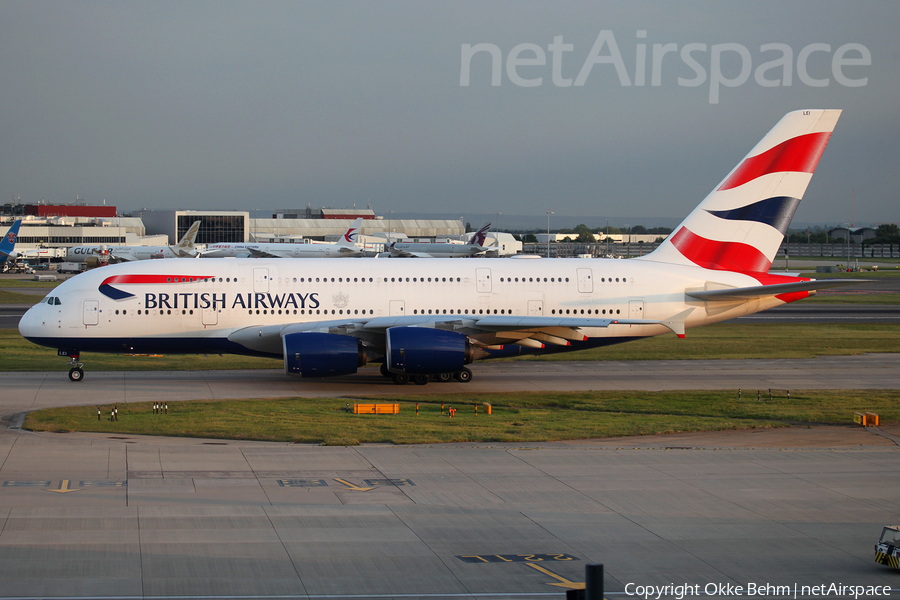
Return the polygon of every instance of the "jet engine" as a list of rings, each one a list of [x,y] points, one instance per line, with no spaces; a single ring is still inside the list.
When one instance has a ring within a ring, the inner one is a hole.
[[[363,366],[367,361],[365,350],[361,341],[354,337],[324,333],[310,332],[298,332],[284,335],[282,339],[283,343],[285,374],[299,374],[303,377],[322,377],[355,374],[359,366]]]
[[[386,331],[386,360],[387,368],[390,372],[414,375],[424,375],[459,372],[463,369],[464,364],[471,363],[473,359],[473,348],[465,335],[454,332],[427,328],[409,327],[392,327]]]

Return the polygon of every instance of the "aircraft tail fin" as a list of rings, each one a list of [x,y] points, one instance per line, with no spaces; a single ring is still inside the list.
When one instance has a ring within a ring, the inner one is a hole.
[[[759,273],[768,271],[839,117],[842,110],[802,110],[788,113],[775,126],[655,251],[637,260],[700,266],[707,269]]]
[[[198,220],[193,222],[190,227],[175,247],[176,253],[182,255],[192,253],[201,222],[202,221]]]
[[[0,263],[5,262],[13,253],[17,239],[19,230],[21,224],[21,220],[16,220],[5,235],[0,242]]]
[[[358,236],[361,230],[362,222],[362,217],[358,217],[353,223],[350,228],[346,231],[338,242],[338,246],[347,247],[356,247]]]
[[[484,246],[486,234],[492,223],[488,222],[475,232],[469,242],[470,245]]]

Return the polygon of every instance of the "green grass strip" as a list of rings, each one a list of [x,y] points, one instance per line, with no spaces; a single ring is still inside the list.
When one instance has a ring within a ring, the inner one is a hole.
[[[900,420],[900,408],[895,390],[807,390],[791,392],[789,400],[786,390],[774,390],[772,401],[765,392],[759,402],[754,391],[738,398],[737,390],[723,391],[532,393],[429,395],[350,400],[335,398],[301,398],[223,401],[169,402],[167,414],[154,414],[151,402],[118,404],[118,421],[108,421],[112,405],[47,409],[30,413],[23,424],[27,430],[60,432],[81,431],[115,434],[150,435],[342,445],[365,443],[415,444],[457,442],[530,442],[687,432],[779,427],[813,423],[852,424],[854,411],[872,411],[886,421]],[[355,402],[399,403],[401,413],[394,415],[353,414],[344,409]],[[491,403],[493,415],[487,415],[484,403]],[[453,418],[449,416],[450,407],[457,409]]]

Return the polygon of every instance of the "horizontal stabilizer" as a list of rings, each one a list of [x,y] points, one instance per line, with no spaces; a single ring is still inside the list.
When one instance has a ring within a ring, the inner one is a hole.
[[[781,284],[754,286],[750,287],[689,291],[685,295],[702,300],[743,300],[775,296],[790,293],[816,290],[870,282],[870,280],[851,279],[831,279],[827,280],[818,280]]]

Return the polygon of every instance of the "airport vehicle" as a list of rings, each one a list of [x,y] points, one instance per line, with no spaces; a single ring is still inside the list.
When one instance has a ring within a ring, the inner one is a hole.
[[[175,353],[236,353],[283,358],[285,372],[310,377],[353,374],[365,362],[382,362],[382,373],[400,383],[425,383],[432,377],[470,381],[472,373],[466,365],[477,359],[598,347],[671,332],[683,338],[687,329],[751,314],[808,296],[817,289],[847,284],[846,280],[819,281],[767,272],[839,116],[840,110],[805,110],[788,113],[653,253],[629,260],[586,259],[376,260],[333,261],[329,260],[238,259],[222,261],[156,261],[108,266],[64,282],[23,316],[18,327],[24,338],[70,357],[70,379],[83,378],[80,352]]]
[[[103,252],[108,253],[108,263],[112,264],[152,259],[197,257],[197,251],[194,247],[194,242],[198,233],[201,221],[194,222],[178,243],[174,246],[109,246],[99,245],[70,247],[66,253],[65,260],[69,262],[85,262],[90,267],[105,266]]]
[[[896,526],[885,526],[882,531],[879,541],[875,544],[875,562],[884,565],[889,566],[895,569],[900,569],[900,527]]]
[[[430,243],[396,242],[389,245],[388,249],[392,257],[442,258],[470,257],[485,253],[489,248],[483,246],[486,234],[491,224],[487,223],[477,230],[467,244],[455,243]]]
[[[88,267],[87,263],[83,262],[62,262],[57,264],[57,273],[71,273],[75,274],[80,273],[86,271]]]
[[[2,265],[5,271],[7,260],[11,258],[15,259],[17,255],[14,251],[18,236],[18,234],[21,224],[21,219],[15,221],[2,239],[0,239],[0,265]]]
[[[363,250],[356,244],[362,223],[362,218],[357,218],[337,243],[320,242],[309,243],[218,243],[209,245],[206,250],[201,253],[202,258],[234,257],[239,258],[329,258],[362,256]]]

